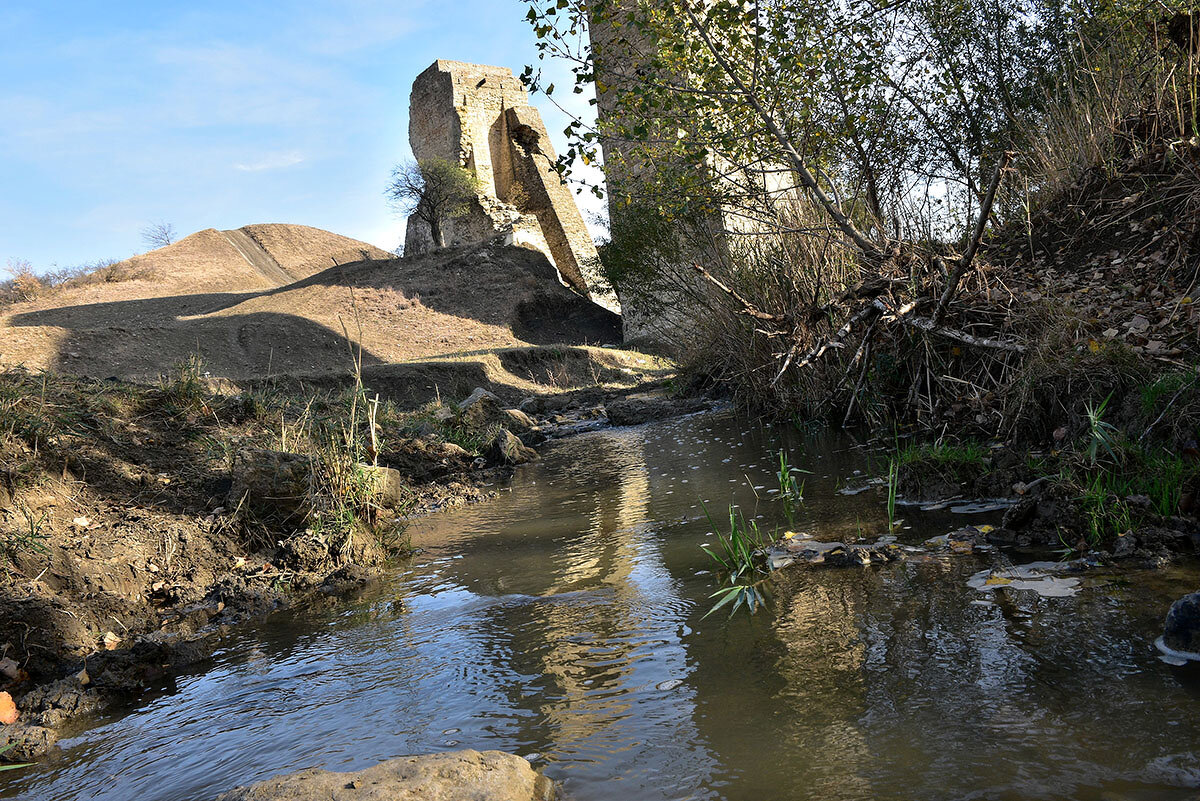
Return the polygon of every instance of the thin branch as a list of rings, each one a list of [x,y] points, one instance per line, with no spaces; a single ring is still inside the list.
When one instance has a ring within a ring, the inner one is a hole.
[[[824,191],[789,137],[770,113],[766,110],[757,96],[744,82],[713,40],[706,26],[700,22],[691,8],[685,4],[684,11],[715,61],[762,120],[772,135],[780,145],[804,187],[810,191],[838,226],[854,243],[866,258],[879,262],[884,261],[884,255],[845,215],[836,204]]]
[[[995,169],[990,185],[982,203],[973,234],[966,250],[962,255],[954,270],[947,280],[947,284],[933,315],[933,322],[938,325],[943,318],[949,303],[956,291],[963,275],[970,266],[977,252],[987,225],[1001,178],[1013,155],[1012,151],[1005,151]]]

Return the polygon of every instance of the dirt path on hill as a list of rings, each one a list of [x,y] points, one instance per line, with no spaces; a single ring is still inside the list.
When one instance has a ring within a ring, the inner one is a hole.
[[[240,229],[220,231],[226,240],[236,249],[241,256],[265,278],[273,283],[278,287],[293,283],[297,279],[282,268],[276,260],[250,236],[244,231]]]

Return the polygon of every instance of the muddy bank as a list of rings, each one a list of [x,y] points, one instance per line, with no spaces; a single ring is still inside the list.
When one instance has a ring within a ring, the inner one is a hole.
[[[925,509],[950,508],[992,509],[1000,524],[988,530],[986,540],[995,545],[1023,548],[1051,548],[1098,562],[1114,562],[1159,569],[1184,556],[1200,553],[1200,522],[1195,515],[1196,469],[1190,461],[1166,453],[1136,464],[1113,460],[1107,463],[1066,447],[1061,450],[1032,451],[1009,444],[989,446],[971,442],[956,445],[910,446],[896,455],[896,487],[901,503]]]
[[[0,575],[0,691],[12,694],[21,712],[17,725],[0,726],[0,745],[19,743],[0,759],[33,759],[51,748],[63,724],[210,655],[207,634],[296,604],[361,586],[408,552],[405,523],[414,517],[481,499],[518,464],[539,458],[534,447],[549,440],[609,424],[605,403],[624,402],[625,391],[612,396],[599,389],[551,398],[528,398],[516,409],[483,388],[458,401],[406,410],[380,406],[360,389],[319,395],[215,394],[188,375],[152,388],[116,382],[95,382],[14,371],[0,375],[0,439],[9,468],[0,480],[0,540],[4,570]],[[653,409],[653,416],[696,411],[702,401],[678,400],[659,390],[633,402]]]

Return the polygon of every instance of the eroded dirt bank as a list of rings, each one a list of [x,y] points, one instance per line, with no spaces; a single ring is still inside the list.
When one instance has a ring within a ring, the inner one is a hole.
[[[675,398],[654,382],[624,387],[603,386],[524,400],[520,409],[482,388],[463,398],[403,409],[357,385],[324,391],[265,387],[229,394],[212,393],[197,369],[185,369],[154,387],[13,371],[0,374],[0,549],[0,691],[10,694],[18,709],[18,722],[0,727],[0,747],[15,744],[1,759],[26,760],[48,752],[64,724],[210,653],[206,634],[323,593],[337,593],[368,581],[394,559],[408,554],[404,522],[412,516],[486,497],[482,484],[502,477],[518,463],[538,458],[531,445],[608,423],[608,406],[616,423],[629,423],[697,409],[702,400]]]

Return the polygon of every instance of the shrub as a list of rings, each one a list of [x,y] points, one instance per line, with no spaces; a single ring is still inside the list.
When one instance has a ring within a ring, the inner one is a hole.
[[[9,258],[5,271],[11,276],[11,287],[16,296],[17,300],[32,300],[44,291],[45,286],[34,272],[31,263],[26,260]]]

